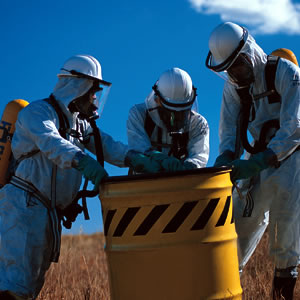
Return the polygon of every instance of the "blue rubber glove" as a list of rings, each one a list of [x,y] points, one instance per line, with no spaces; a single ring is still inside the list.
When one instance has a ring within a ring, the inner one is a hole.
[[[158,151],[149,151],[145,153],[152,159],[159,163],[163,170],[164,170],[168,172],[173,172],[178,171],[187,170],[192,168],[190,164],[188,162],[185,166],[185,163],[178,159],[177,158],[168,156],[168,155]]]
[[[135,150],[130,150],[126,155],[125,161],[125,165],[133,169],[135,172],[140,173],[156,173],[161,171],[161,167],[159,163],[146,155],[140,152],[134,151]]]
[[[91,180],[94,185],[94,191],[98,191],[100,183],[104,178],[108,177],[108,174],[98,161],[94,159],[88,155],[82,155],[78,163],[78,166],[74,167],[78,170],[83,174],[83,176],[89,180]]]
[[[233,161],[234,157],[234,153],[232,151],[228,150],[227,150],[222,153],[222,154],[217,157],[215,163],[214,162],[214,167],[226,166],[230,166],[232,161]]]
[[[278,163],[277,158],[275,154],[271,149],[267,149],[266,151],[255,154],[248,160],[237,159],[232,162],[232,167],[231,180],[234,181],[241,179],[246,179],[251,177],[256,176],[263,170],[269,167],[275,167]]]

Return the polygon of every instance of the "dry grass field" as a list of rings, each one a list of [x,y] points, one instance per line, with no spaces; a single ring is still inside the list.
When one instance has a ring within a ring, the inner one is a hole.
[[[61,254],[59,263],[53,264],[47,274],[46,282],[37,300],[109,300],[109,285],[108,281],[106,259],[104,251],[104,238],[102,234],[96,234],[92,235],[63,236]],[[266,233],[248,264],[243,274],[241,281],[244,293],[243,300],[266,300],[270,299],[271,283],[273,272],[273,268],[267,254],[267,235]],[[295,300],[300,299],[300,285],[298,281],[296,288]]]

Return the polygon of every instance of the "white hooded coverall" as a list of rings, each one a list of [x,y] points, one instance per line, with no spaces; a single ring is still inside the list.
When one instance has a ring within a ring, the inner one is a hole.
[[[35,150],[39,150],[37,153],[21,161],[18,166],[15,175],[21,179],[21,185],[8,183],[0,191],[0,290],[9,290],[19,295],[36,298],[43,285],[45,273],[50,266],[51,260],[55,260],[54,256],[59,254],[61,227],[54,209],[49,210],[41,203],[41,199],[37,199],[36,194],[28,192],[28,186],[22,189],[23,180],[32,185],[40,192],[42,198],[49,200],[51,206],[63,209],[70,204],[80,188],[82,176],[80,172],[71,167],[74,156],[77,152],[84,151],[84,146],[95,154],[95,146],[93,136],[87,145],[83,145],[78,140],[67,134],[67,140],[61,137],[58,131],[60,125],[58,117],[53,107],[44,100],[38,100],[30,104],[20,112],[16,124],[16,128],[12,142],[12,151],[16,159]],[[80,78],[60,78],[56,86],[53,94],[62,110],[67,117],[71,128],[77,130],[77,113],[72,114],[68,108],[69,103],[74,99],[86,93],[91,87],[91,81]],[[107,134],[101,131],[104,157],[105,161],[120,167],[125,167],[124,160],[127,150],[127,145],[115,141]],[[87,136],[92,130],[88,122],[80,120],[83,130],[82,135]]]
[[[258,140],[261,128],[266,121],[277,118],[280,122],[280,128],[270,141],[267,147],[273,150],[281,164],[279,168],[270,167],[262,171],[259,176],[253,178],[253,184],[249,191],[249,180],[241,180],[240,187],[244,198],[240,199],[236,190],[233,194],[236,227],[240,249],[240,268],[243,268],[254,251],[266,228],[269,223],[269,234],[270,254],[277,268],[282,269],[298,265],[300,256],[300,151],[295,151],[300,144],[300,70],[296,65],[285,59],[280,59],[277,68],[275,80],[276,91],[281,95],[281,103],[269,103],[268,98],[264,97],[254,101],[255,119],[249,123],[248,129],[254,140]],[[224,88],[219,129],[220,145],[220,154],[226,150],[235,151],[237,121],[240,110],[240,100],[234,86],[226,81]],[[241,53],[246,53],[251,59],[254,70],[255,81],[252,85],[252,96],[257,95],[267,91],[264,71],[267,60],[267,56],[256,43],[250,34]],[[254,202],[254,207],[251,217],[242,217],[245,206],[245,196],[248,191]]]

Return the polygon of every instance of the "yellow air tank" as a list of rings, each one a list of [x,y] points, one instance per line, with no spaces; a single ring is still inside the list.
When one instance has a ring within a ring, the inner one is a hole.
[[[299,66],[298,63],[297,59],[295,55],[291,50],[284,48],[280,48],[275,50],[270,54],[272,55],[281,57],[289,60],[298,66]]]
[[[6,184],[6,174],[9,163],[11,159],[11,139],[13,134],[15,130],[15,124],[19,111],[29,104],[27,101],[20,99],[10,101],[5,108],[1,119],[0,128],[0,188]]]
[[[229,175],[230,169],[223,167],[219,168],[208,168],[163,174],[110,177],[101,186],[100,193],[106,242],[105,250],[107,255],[111,296],[111,300],[201,300],[224,299],[242,299],[242,291],[239,278],[236,235],[233,217],[232,200],[231,196],[232,186]]]

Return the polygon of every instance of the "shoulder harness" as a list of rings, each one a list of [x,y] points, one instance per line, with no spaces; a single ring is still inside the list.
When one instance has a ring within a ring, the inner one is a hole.
[[[162,150],[163,147],[167,147],[171,149],[170,150],[168,154],[169,156],[173,155],[175,157],[179,159],[183,159],[188,155],[187,146],[189,139],[189,132],[185,132],[179,135],[178,134],[174,135],[172,135],[172,145],[162,143],[162,129],[154,123],[154,122],[150,116],[149,112],[147,110],[144,123],[144,127],[146,132],[149,137],[152,146],[159,151],[163,151]],[[151,141],[151,137],[155,127],[158,127],[158,133],[157,142],[155,142]]]

